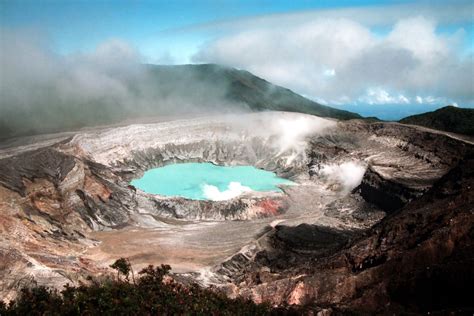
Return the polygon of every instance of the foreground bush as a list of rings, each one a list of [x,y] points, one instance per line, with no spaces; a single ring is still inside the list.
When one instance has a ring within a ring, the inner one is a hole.
[[[136,280],[130,265],[126,259],[119,259],[111,267],[117,270],[117,278],[76,287],[66,286],[62,292],[44,287],[24,288],[18,298],[7,305],[0,302],[0,315],[117,315],[186,315],[190,314],[207,315],[261,315],[269,313],[269,307],[265,305],[257,305],[251,301],[242,299],[229,299],[224,294],[194,285],[190,286],[185,286],[175,282],[170,278],[165,278],[171,268],[165,264],[160,267],[150,266],[141,271]],[[132,283],[128,280],[132,272]]]

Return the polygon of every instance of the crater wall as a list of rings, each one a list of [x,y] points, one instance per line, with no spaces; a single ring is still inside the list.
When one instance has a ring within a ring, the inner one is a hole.
[[[365,230],[381,220],[385,212],[396,213],[421,197],[466,155],[472,145],[445,135],[398,124],[351,121],[343,123],[300,114],[269,112],[134,125],[80,132],[67,139],[60,135],[55,143],[50,137],[43,147],[37,144],[6,149],[7,157],[0,159],[0,224],[3,230],[0,236],[0,261],[7,263],[0,271],[0,293],[12,296],[20,286],[33,278],[41,284],[60,286],[67,282],[77,282],[87,276],[105,273],[109,258],[102,252],[96,261],[83,254],[90,249],[97,249],[99,243],[94,232],[120,232],[129,228],[167,231],[173,243],[180,241],[171,234],[176,230],[184,233],[182,240],[198,240],[196,247],[203,245],[218,253],[224,248],[214,238],[220,237],[230,255],[211,268],[213,273],[235,283],[235,292],[247,295],[254,288],[260,299],[276,299],[278,303],[291,302],[278,290],[283,283],[300,286],[287,280],[293,265],[303,267],[307,258],[301,259],[301,253],[318,257],[316,253],[328,256],[363,237]],[[210,162],[223,165],[251,165],[274,172],[300,184],[282,193],[248,194],[232,200],[219,202],[186,200],[182,198],[166,198],[144,193],[129,185],[129,181],[151,168],[178,162]],[[339,179],[324,177],[325,166],[342,164],[348,162],[356,162],[367,169],[357,186],[347,191]],[[270,285],[264,289],[252,280],[258,270],[260,282],[274,285],[278,292],[270,295]],[[300,240],[309,240],[314,249],[306,249]],[[326,245],[310,238],[312,234],[326,240]],[[211,223],[212,231],[199,222]],[[325,292],[329,303],[334,293]],[[366,262],[379,262],[376,256]],[[319,285],[322,279],[310,281]]]

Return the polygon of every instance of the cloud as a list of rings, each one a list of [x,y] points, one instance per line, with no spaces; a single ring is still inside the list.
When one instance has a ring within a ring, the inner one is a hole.
[[[421,104],[433,105],[444,104],[448,104],[450,101],[445,98],[429,96],[423,96],[425,97],[420,96],[416,96],[415,101],[416,99],[416,103]]]
[[[324,75],[330,77],[336,76],[334,75],[336,74],[334,69],[328,69],[324,71]]]
[[[238,182],[230,182],[227,190],[221,191],[220,192],[219,188],[213,185],[205,184],[202,187],[203,194],[205,198],[213,201],[217,201],[228,200],[238,196],[246,192],[252,191],[250,187],[244,186]]]
[[[299,93],[335,104],[365,102],[372,104],[381,104],[394,103],[405,104],[415,101],[417,95],[431,96],[440,100],[454,100],[461,104],[474,102],[473,80],[474,64],[472,54],[464,57],[460,52],[465,33],[462,29],[450,34],[441,34],[437,32],[437,25],[434,19],[421,16],[412,16],[394,21],[387,35],[382,35],[365,24],[349,18],[319,17],[312,20],[303,19],[299,21],[293,20],[291,24],[279,27],[270,22],[266,24],[260,20],[257,24],[258,28],[250,30],[245,26],[223,35],[208,43],[192,58],[196,62],[214,62],[246,69],[273,82],[293,89]]]
[[[154,116],[223,112],[237,109],[225,96],[228,88],[224,82],[209,83],[199,79],[197,73],[182,71],[170,72],[165,68],[151,68],[142,64],[143,57],[133,46],[119,39],[110,39],[103,42],[90,52],[61,55],[53,52],[46,37],[35,32],[4,29],[0,28],[0,67],[1,71],[0,98],[0,139],[12,136],[50,132],[114,123],[129,119]]]
[[[2,114],[0,118],[1,136],[29,130],[33,131],[63,126],[80,126],[87,122],[100,123],[119,113],[133,97],[124,77],[139,74],[140,54],[124,42],[114,39],[103,43],[91,52],[64,56],[53,53],[44,37],[33,32],[0,29],[1,34],[0,43],[1,53],[0,66],[2,70],[0,92],[0,109]],[[102,110],[97,105],[103,103]]]
[[[412,101],[405,96],[401,94],[395,96],[390,94],[386,90],[379,88],[369,88],[364,96],[359,97],[357,101],[362,103],[369,104],[408,104]]]
[[[394,24],[400,20],[411,17],[415,15],[423,16],[427,19],[437,21],[441,24],[454,25],[452,24],[472,23],[472,13],[474,9],[474,4],[468,0],[460,0],[455,3],[431,2],[424,2],[400,4],[344,7],[327,9],[319,9],[298,11],[237,18],[189,25],[184,27],[170,29],[162,32],[167,34],[184,33],[196,31],[201,32],[203,31],[218,34],[265,28],[277,28],[283,26],[291,26],[297,24],[302,24],[322,19],[327,19],[331,20],[340,19],[347,19],[371,27],[389,26]]]

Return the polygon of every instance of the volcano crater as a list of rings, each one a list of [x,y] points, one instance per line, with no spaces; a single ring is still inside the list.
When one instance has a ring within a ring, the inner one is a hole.
[[[3,295],[13,295],[26,274],[40,284],[59,286],[84,280],[89,275],[102,274],[115,259],[126,255],[137,268],[150,264],[169,263],[174,271],[203,284],[240,283],[255,267],[262,257],[267,264],[274,264],[274,255],[285,249],[285,259],[280,260],[279,269],[290,269],[295,256],[329,256],[362,235],[388,213],[393,213],[426,192],[463,157],[472,145],[445,135],[393,123],[370,123],[357,120],[342,122],[301,114],[281,112],[258,113],[215,116],[81,131],[72,135],[57,135],[0,151],[0,202],[3,210],[2,223],[7,233],[2,235],[1,257],[11,268],[2,277]],[[142,177],[147,170],[177,163],[210,163],[221,166],[250,166],[271,172],[297,184],[283,187],[281,192],[248,192],[224,201],[197,200],[146,193],[129,184],[132,180]],[[325,248],[318,240],[321,236],[336,241]],[[380,199],[380,192],[390,197]],[[299,231],[306,234],[300,238]]]

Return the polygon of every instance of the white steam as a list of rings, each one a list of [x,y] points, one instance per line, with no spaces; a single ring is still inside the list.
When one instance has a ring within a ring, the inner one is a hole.
[[[213,185],[205,184],[202,187],[203,193],[206,199],[214,201],[219,201],[228,200],[238,196],[246,192],[252,191],[250,187],[244,186],[239,182],[230,182],[227,190],[221,191],[220,192],[219,188]]]
[[[271,128],[273,133],[277,136],[273,144],[279,151],[278,156],[285,154],[287,157],[287,164],[291,164],[295,159],[302,158],[306,156],[305,152],[308,144],[307,139],[310,136],[323,133],[327,129],[332,126],[335,126],[335,122],[317,117],[313,116],[301,116],[295,117],[291,116],[289,117],[280,118],[274,121]]]
[[[350,161],[339,164],[334,163],[332,164],[327,164],[322,166],[319,171],[319,175],[325,180],[331,184],[335,184],[339,186],[341,191],[348,192],[358,186],[361,182],[366,169],[366,167],[361,162]]]
[[[297,158],[305,157],[305,152],[308,143],[306,139],[308,136],[321,133],[325,129],[333,123],[333,122],[315,117],[300,117],[296,118],[281,118],[275,121],[273,125],[273,131],[277,137],[273,145],[276,146],[279,151],[277,155],[278,156],[285,154],[287,155],[287,164],[291,164]]]
[[[246,120],[238,120],[232,119],[229,123],[242,129],[246,130],[249,135],[260,137],[269,141],[270,145],[276,152],[276,157],[284,157],[287,161],[287,165],[297,158],[302,159],[306,157],[305,152],[308,144],[308,140],[311,136],[320,135],[328,132],[337,125],[336,121],[315,116],[297,113],[285,112],[266,112],[254,117],[248,115]]]
[[[292,149],[301,149],[306,143],[306,137],[307,137],[313,134],[317,134],[321,132],[326,128],[331,125],[331,121],[309,116],[302,117],[282,118],[277,119],[272,127],[275,133],[278,137],[277,144],[282,152]]]

